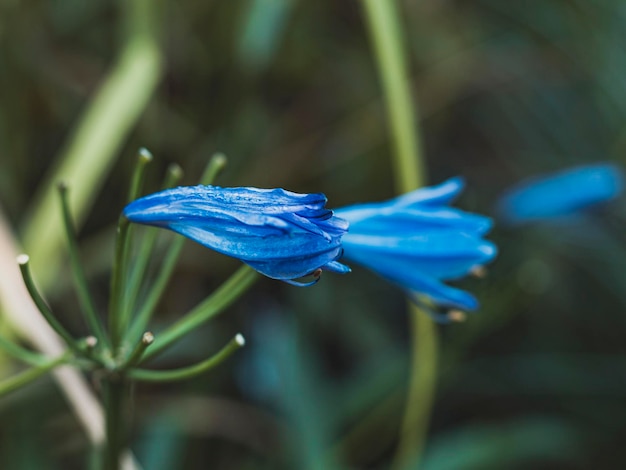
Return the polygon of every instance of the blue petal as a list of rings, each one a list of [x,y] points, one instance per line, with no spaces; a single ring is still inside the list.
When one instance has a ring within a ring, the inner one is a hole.
[[[320,268],[326,271],[328,263],[333,263],[328,270],[337,271],[336,261],[342,254],[341,248],[334,248],[327,252],[319,253],[309,256],[304,256],[298,257],[295,253],[292,257],[264,259],[258,258],[254,260],[241,258],[244,262],[263,274],[271,278],[284,280],[304,277],[313,273],[316,269]]]
[[[439,185],[421,188],[400,196],[392,200],[394,204],[400,207],[408,207],[419,204],[423,206],[448,205],[461,193],[465,185],[463,177],[455,177],[447,180]]]
[[[624,185],[624,175],[620,168],[611,164],[597,164],[577,167],[549,175],[531,179],[518,185],[506,193],[501,199],[498,206],[498,211],[503,220],[510,224],[519,224],[535,221],[574,215],[587,208],[614,199],[622,193]]]
[[[437,186],[422,188],[418,189],[406,194],[384,202],[358,204],[335,210],[335,214],[349,221],[351,224],[374,217],[383,216],[393,216],[401,211],[414,209],[426,212],[438,206],[444,206],[448,204],[462,191],[464,184],[461,177],[452,178]]]
[[[428,297],[440,306],[456,308],[472,311],[478,309],[478,301],[473,295],[463,290],[449,286],[441,282],[437,279],[417,269],[397,269],[397,266],[389,265],[383,265],[376,269],[377,273],[392,282],[408,290]]]
[[[436,187],[420,189],[385,202],[360,204],[340,209],[334,213],[350,222],[349,232],[342,237],[345,258],[367,267],[410,292],[426,296],[442,306],[455,307],[470,310],[477,308],[478,304],[474,296],[462,290],[445,285],[442,281],[456,279],[465,276],[474,268],[489,262],[496,256],[497,250],[494,244],[481,237],[491,229],[492,220],[480,215],[467,213],[447,206],[462,189],[463,181],[459,178],[454,178]]]
[[[495,245],[487,241],[456,232],[441,232],[409,237],[356,235],[348,233],[344,238],[343,243],[346,258],[367,266],[374,270],[378,270],[381,264],[393,265],[397,270],[420,270],[435,278],[447,280],[457,279],[467,274],[477,266],[481,266],[491,261],[495,256],[497,252]]]
[[[336,214],[345,219],[352,225],[359,224],[359,233],[368,233],[372,234],[381,233],[396,233],[400,232],[413,233],[417,230],[424,232],[430,230],[437,231],[441,229],[457,230],[466,233],[481,235],[487,233],[491,228],[493,224],[491,219],[480,215],[467,213],[459,210],[445,207],[439,208],[426,207],[422,208],[400,209],[386,206],[383,210],[365,209],[353,206],[349,208],[337,210]]]
[[[351,271],[350,267],[336,261],[335,261],[327,263],[324,267],[324,270],[338,273],[343,274],[345,274],[351,272]]]

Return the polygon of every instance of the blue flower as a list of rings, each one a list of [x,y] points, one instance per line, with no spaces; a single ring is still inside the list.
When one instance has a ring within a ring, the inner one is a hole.
[[[169,189],[135,200],[126,206],[123,213],[131,222],[167,228],[218,252],[237,258],[268,277],[296,284],[291,280],[315,273],[320,269],[342,273],[349,272],[348,268],[337,261],[342,254],[341,239],[348,227],[348,222],[332,215],[332,211],[324,208],[327,198],[322,194],[298,194],[283,189],[223,188],[215,186],[197,186]]]
[[[350,222],[350,230],[342,239],[345,258],[367,267],[392,282],[415,294],[426,296],[440,306],[471,310],[478,308],[477,299],[468,292],[446,285],[443,281],[459,279],[493,259],[497,251],[495,245],[481,238],[492,226],[491,220],[487,217],[463,212],[448,206],[451,201],[464,188],[461,178],[453,178],[438,186],[419,189],[386,202],[355,205],[337,210],[336,214]]]
[[[622,172],[617,166],[610,164],[597,164],[576,167],[545,176],[537,177],[521,183],[510,190],[500,199],[498,206],[498,212],[503,221],[512,225],[517,225],[531,222],[561,218],[576,215],[593,206],[612,200],[621,194],[624,186],[624,176]]]

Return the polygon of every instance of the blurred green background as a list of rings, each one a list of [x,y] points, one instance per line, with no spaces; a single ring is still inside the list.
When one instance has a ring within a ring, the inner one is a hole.
[[[0,0],[0,207],[20,238],[27,239],[47,184],[92,101],[130,34],[155,39],[162,63],[155,67],[156,89],[125,132],[103,137],[105,142],[120,140],[110,163],[97,170],[92,199],[85,195],[81,243],[90,279],[104,312],[115,222],[124,204],[136,150],[143,145],[155,155],[145,183],[148,191],[157,190],[167,166],[174,161],[185,170],[184,184],[195,184],[212,153],[225,152],[230,163],[217,182],[225,186],[283,187],[298,192],[325,192],[331,208],[393,196],[388,129],[380,85],[359,0],[134,1],[138,8],[106,0]],[[459,283],[479,296],[482,309],[464,323],[442,326],[440,382],[423,467],[428,470],[526,468],[625,468],[626,396],[626,252],[624,199],[576,224],[510,229],[497,225],[491,236],[501,250],[486,279],[468,279]],[[402,292],[356,266],[349,276],[326,274],[318,285],[304,290],[264,278],[229,310],[160,360],[161,365],[180,365],[206,357],[239,331],[248,339],[248,346],[208,376],[175,385],[138,385],[132,413],[132,448],[145,469],[279,469],[388,468],[397,439],[408,372],[408,321]],[[458,207],[494,216],[494,200],[508,186],[528,176],[586,162],[622,160],[626,144],[626,3],[612,0],[546,0],[541,2],[406,0],[399,3],[431,184],[461,174],[469,183]],[[85,436],[51,379],[45,379],[0,401],[0,468],[83,468],[89,451]],[[156,332],[202,299],[232,272],[239,263],[189,243],[155,320]],[[52,305],[72,331],[84,334],[64,252],[60,264],[35,259]],[[139,80],[126,103],[152,90],[149,81]],[[50,242],[45,224],[26,248]],[[11,374],[18,366],[6,364],[4,373]],[[46,216],[56,219],[54,203]],[[78,155],[89,163],[90,152]]]

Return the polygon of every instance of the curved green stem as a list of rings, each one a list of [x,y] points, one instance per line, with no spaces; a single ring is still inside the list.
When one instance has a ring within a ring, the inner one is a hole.
[[[129,309],[133,309],[135,307],[144,275],[156,243],[157,237],[161,230],[154,227],[147,227],[147,231],[141,239],[139,246],[139,252],[134,260],[127,284],[127,296],[126,303]],[[182,177],[182,170],[178,164],[173,164],[168,167],[165,179],[162,188],[167,189],[179,182]],[[129,333],[128,338],[136,337]],[[138,328],[140,333],[144,328]]]
[[[205,185],[209,185],[213,184],[219,173],[223,170],[227,163],[227,159],[225,155],[221,153],[215,153],[211,158],[201,177],[201,184]]]
[[[119,323],[118,328],[119,342],[124,335],[131,318],[133,305],[129,302],[132,294],[129,289],[129,284],[127,280],[129,276],[127,264],[129,254],[131,250],[130,245],[134,227],[129,224],[124,235],[126,239],[122,261],[123,261],[121,275],[124,288],[119,293],[118,310]],[[140,196],[145,176],[146,167],[153,159],[152,155],[146,148],[140,148],[137,155],[128,196],[128,203],[132,202]],[[121,261],[116,258],[116,262]]]
[[[0,334],[0,349],[4,350],[9,355],[27,364],[34,366],[39,366],[46,361],[46,357],[38,353],[33,352],[9,340]]]
[[[253,284],[254,281],[259,278],[258,273],[248,266],[245,265],[240,268],[210,296],[187,314],[180,320],[164,331],[158,334],[154,343],[148,351],[144,354],[142,362],[151,358],[163,351],[184,336],[211,318],[220,313],[234,301]]]
[[[400,24],[395,1],[385,0],[364,0],[365,12],[381,78],[389,117],[394,149],[394,166],[397,190],[401,193],[415,189],[423,184],[425,179],[425,165],[421,149],[421,141],[418,127],[415,119],[414,102],[411,96]],[[416,306],[411,304],[409,309],[411,317],[411,375],[400,439],[393,464],[394,468],[401,469],[410,464],[414,466],[418,464],[426,437],[436,388],[438,345],[436,327],[430,318]]]
[[[173,370],[165,371],[138,369],[132,369],[128,371],[127,376],[135,380],[151,382],[170,382],[190,379],[204,373],[220,364],[230,357],[232,354],[245,345],[245,341],[242,335],[238,334],[225,346],[216,354],[205,360],[197,364],[183,368]]]
[[[122,366],[120,366],[120,369],[125,370],[139,363],[146,350],[154,341],[154,335],[150,332],[145,332],[142,336],[141,340],[137,344],[132,352]]]
[[[99,342],[106,344],[107,338],[101,321],[97,313],[93,299],[89,289],[85,273],[79,255],[77,238],[69,207],[67,196],[67,186],[59,183],[58,188],[61,201],[63,218],[69,248],[70,260],[78,298],[87,322],[91,330]]]
[[[183,236],[178,236],[172,242],[168,249],[158,275],[139,311],[126,336],[127,340],[132,341],[137,337],[146,329],[158,303],[173,273],[182,249],[186,240]],[[214,154],[206,166],[200,181],[201,184],[206,185],[212,184],[219,173],[225,167],[227,160],[223,154]]]
[[[113,267],[109,300],[109,333],[114,356],[119,346],[124,326],[123,321],[123,304],[127,262],[128,254],[128,235],[130,223],[123,215],[119,218],[118,229]]]
[[[146,328],[163,293],[171,277],[186,239],[181,236],[177,236],[171,243],[167,250],[164,260],[160,268],[158,275],[147,296],[141,305],[139,312],[133,322],[126,337],[131,341],[142,333]]]
[[[8,393],[24,386],[35,380],[56,367],[68,361],[72,354],[68,353],[53,360],[41,364],[0,382],[0,397]]]
[[[145,176],[145,170],[147,165],[153,160],[153,156],[147,149],[143,147],[139,149],[134,170],[127,200],[130,203],[139,197]]]
[[[17,256],[17,261],[19,265],[25,285],[32,299],[40,312],[49,324],[63,339],[72,350],[79,351],[78,347],[75,340],[60,322],[56,318],[42,296],[37,289],[32,278],[29,267],[29,257],[24,254]]]

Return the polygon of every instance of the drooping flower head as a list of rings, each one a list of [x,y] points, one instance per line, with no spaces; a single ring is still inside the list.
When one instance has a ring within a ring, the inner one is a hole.
[[[523,182],[506,192],[500,200],[498,206],[498,212],[502,220],[511,225],[519,225],[531,222],[555,220],[565,218],[579,214],[587,209],[614,199],[622,193],[624,185],[624,173],[614,164],[595,164],[575,167],[555,173],[531,179]]]
[[[348,272],[348,268],[337,261],[342,254],[341,239],[349,224],[344,220],[334,216],[332,211],[325,209],[326,197],[322,194],[299,194],[282,189],[226,188],[214,186],[194,186],[169,189],[135,200],[125,207],[123,213],[131,222],[167,228],[216,251],[239,259],[267,277],[288,281],[314,273],[319,269],[343,273]]]
[[[336,210],[336,214],[350,222],[350,230],[343,238],[344,254],[346,258],[369,268],[383,277],[411,292],[428,297],[438,305],[472,311],[478,307],[477,299],[466,291],[446,285],[443,281],[458,279],[493,259],[497,251],[495,245],[481,237],[491,228],[491,220],[483,216],[466,213],[448,206],[464,187],[461,178],[453,178],[438,186],[422,188],[385,202],[355,205]]]

